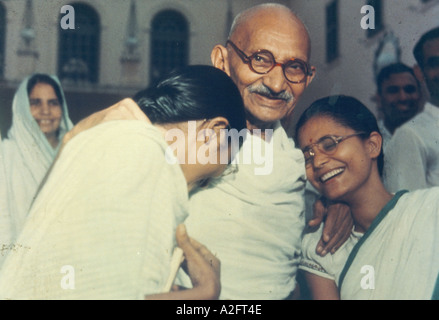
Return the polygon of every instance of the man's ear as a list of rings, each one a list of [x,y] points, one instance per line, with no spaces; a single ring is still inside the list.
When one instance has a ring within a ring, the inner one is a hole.
[[[425,82],[424,79],[425,78],[423,72],[421,68],[418,64],[416,64],[413,66],[413,70],[416,77],[420,83],[424,83]]]
[[[227,119],[223,117],[216,117],[212,119],[211,119],[205,124],[203,129],[206,129],[206,133],[207,132],[213,133],[215,137],[222,138],[220,137],[224,137],[227,135],[221,135],[221,130],[223,130],[229,128],[229,123]],[[210,137],[206,140],[213,138],[214,137]],[[224,141],[218,141],[221,143]]]
[[[211,61],[214,67],[215,67],[223,71],[228,75],[230,76],[230,71],[228,57],[228,52],[227,48],[221,45],[216,45],[213,49],[211,53]]]
[[[382,136],[377,132],[375,131],[371,133],[368,140],[369,152],[371,158],[378,158],[379,154],[380,156],[382,145]]]
[[[205,126],[206,126],[207,129],[211,129],[215,131],[218,135],[219,134],[221,129],[227,129],[229,126],[229,122],[225,117],[219,116],[208,120],[208,121]]]
[[[316,74],[316,70],[315,66],[312,66],[310,67],[311,71],[311,75],[307,76],[306,87],[312,82]]]

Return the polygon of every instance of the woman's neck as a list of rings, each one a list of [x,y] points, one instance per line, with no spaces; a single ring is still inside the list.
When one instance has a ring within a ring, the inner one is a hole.
[[[51,134],[45,134],[46,137],[49,143],[52,147],[54,149],[58,146],[59,142],[59,140],[57,136],[58,135],[53,133]]]
[[[385,205],[392,199],[393,195],[386,190],[383,184],[379,180],[379,183],[375,183],[373,188],[368,188],[368,190],[361,190],[347,202],[351,210],[351,212],[354,222],[355,230],[359,232],[364,232],[368,230],[373,221]]]

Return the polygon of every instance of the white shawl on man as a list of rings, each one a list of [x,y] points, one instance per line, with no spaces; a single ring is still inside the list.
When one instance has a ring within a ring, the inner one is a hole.
[[[267,142],[254,135],[248,135],[239,153],[233,162],[238,163],[239,171],[235,174],[225,176],[215,184],[192,195],[190,199],[189,216],[185,223],[190,235],[204,244],[221,259],[221,277],[222,287],[220,299],[285,299],[295,288],[295,277],[299,260],[302,234],[305,222],[304,210],[305,170],[302,152],[294,147],[294,142],[288,138],[283,128],[279,124],[275,129],[271,140]],[[266,151],[265,157],[268,163],[263,164],[255,155],[260,151],[258,145]],[[190,287],[190,280],[182,273],[178,275],[180,283]],[[251,162],[244,162],[245,157],[251,158]]]
[[[27,88],[29,77],[22,81],[13,99],[12,114],[12,124],[6,137],[1,141],[0,146],[2,156],[0,160],[0,181],[0,245],[2,249],[0,253],[0,263],[8,251],[10,243],[16,238],[22,227],[38,186],[52,163],[58,150],[52,148],[39,126],[31,114]],[[60,126],[59,139],[61,140],[65,133],[71,129],[73,125],[69,118],[67,106],[63,95],[64,102],[62,108],[63,114]],[[51,77],[59,83],[57,77]],[[60,84],[59,85],[62,96],[63,92]]]
[[[188,195],[186,181],[178,164],[169,164],[165,159],[166,143],[161,132],[148,123],[138,120],[109,121],[80,133],[67,143],[51,170],[47,180],[37,196],[19,238],[10,254],[5,261],[0,276],[0,297],[4,299],[142,299],[145,295],[160,292],[164,286],[170,271],[169,265],[175,242],[175,228],[186,218]]]

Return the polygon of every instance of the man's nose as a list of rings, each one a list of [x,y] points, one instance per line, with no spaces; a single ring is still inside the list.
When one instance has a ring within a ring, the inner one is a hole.
[[[407,92],[403,89],[405,88],[400,88],[399,92],[398,93],[398,100],[401,101],[407,101],[409,99],[410,95],[406,93]]]
[[[263,83],[275,93],[279,93],[285,90],[286,83],[287,81],[284,75],[282,65],[278,63],[273,68],[273,69],[264,76]]]

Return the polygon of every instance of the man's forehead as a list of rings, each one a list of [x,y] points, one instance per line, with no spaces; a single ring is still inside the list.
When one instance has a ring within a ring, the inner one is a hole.
[[[300,51],[304,51],[301,58],[307,58],[310,50],[310,41],[307,29],[300,19],[292,12],[284,8],[268,8],[254,11],[243,16],[231,37],[232,41],[238,44],[244,50],[253,50],[264,49],[273,51],[278,48],[282,50],[293,50],[300,54]]]
[[[424,54],[430,56],[439,56],[439,38],[435,38],[426,42],[424,45]]]
[[[383,81],[383,86],[391,85],[396,84],[405,83],[409,82],[410,83],[416,83],[416,80],[414,76],[409,72],[401,72],[399,73],[395,73],[391,74],[388,78]]]
[[[309,40],[306,33],[300,33],[299,29],[296,32],[278,28],[270,28],[266,26],[262,28],[245,29],[233,35],[232,40],[244,51],[248,54],[264,49],[272,52],[276,58],[299,58],[306,61],[309,59]]]

